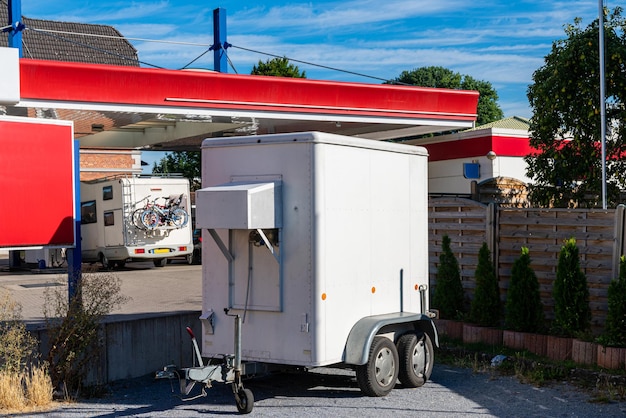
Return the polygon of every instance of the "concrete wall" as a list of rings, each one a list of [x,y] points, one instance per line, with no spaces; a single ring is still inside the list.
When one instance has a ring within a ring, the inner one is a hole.
[[[193,365],[193,352],[191,340],[185,328],[189,326],[197,337],[201,336],[200,311],[188,311],[127,320],[106,322],[101,328],[100,335],[105,349],[100,357],[92,366],[85,383],[90,384],[104,384],[118,380],[143,376],[153,373],[167,365],[174,364],[180,367],[188,367]],[[32,331],[42,344],[40,350],[44,358],[49,346],[45,330]]]

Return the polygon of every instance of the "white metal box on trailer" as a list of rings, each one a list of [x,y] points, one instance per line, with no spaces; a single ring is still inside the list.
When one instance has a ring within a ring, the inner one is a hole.
[[[100,261],[106,268],[115,265],[123,266],[127,260],[152,260],[155,266],[161,267],[165,265],[168,258],[180,256],[191,256],[193,252],[190,192],[188,179],[181,177],[168,177],[121,176],[88,182],[81,182],[81,212],[82,256],[84,261]]]
[[[196,192],[196,226],[208,231],[203,243],[203,316],[202,354],[208,358],[233,351],[234,322],[227,315],[239,314],[243,320],[241,331],[241,360],[303,366],[323,366],[337,363],[362,364],[374,334],[400,334],[406,328],[415,327],[413,314],[422,313],[425,331],[436,340],[436,332],[428,316],[428,275],[427,154],[424,148],[314,132],[204,140],[202,147],[202,189]],[[350,347],[349,339],[364,339],[369,344],[355,350]]]

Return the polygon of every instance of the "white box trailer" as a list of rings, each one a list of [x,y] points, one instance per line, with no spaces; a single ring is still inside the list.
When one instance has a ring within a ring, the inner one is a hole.
[[[202,147],[202,189],[196,192],[196,223],[203,231],[203,272],[202,355],[211,359],[233,351],[233,334],[235,338],[234,356],[224,362],[234,369],[234,375],[222,381],[232,382],[239,412],[250,412],[254,397],[242,386],[239,375],[246,374],[246,365],[272,364],[314,367],[341,363],[354,367],[361,390],[369,396],[385,396],[395,385],[397,379],[411,387],[421,386],[430,375],[433,364],[433,342],[437,343],[437,335],[428,306],[427,152],[424,148],[314,132],[204,140]],[[219,374],[210,366],[187,369],[180,389],[188,388],[184,381],[207,383]]]
[[[155,266],[164,267],[170,257],[184,256],[191,258],[193,253],[192,226],[190,215],[190,200],[189,181],[182,177],[167,177],[122,176],[81,183],[81,252],[83,260],[87,262],[101,262],[105,267],[110,268],[116,265],[122,267],[128,260],[152,260]]]

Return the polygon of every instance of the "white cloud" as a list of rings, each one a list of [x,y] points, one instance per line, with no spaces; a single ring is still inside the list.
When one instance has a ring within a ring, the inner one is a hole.
[[[382,78],[395,78],[403,71],[430,65],[441,66],[493,83],[501,97],[501,106],[507,115],[516,114],[527,107],[525,92],[534,71],[540,67],[554,40],[564,38],[563,24],[571,23],[579,15],[585,26],[597,17],[597,0],[576,0],[549,2],[538,0],[520,0],[514,3],[492,0],[479,2],[467,0],[355,0],[310,2],[296,1],[268,7],[254,2],[252,6],[240,6],[240,2],[226,3],[229,42],[235,46],[227,51],[238,72],[247,74],[255,63],[272,57],[236,48],[240,47]],[[212,7],[196,1],[170,0],[138,0],[109,2],[29,0],[24,2],[23,11],[28,17],[115,25],[124,36],[201,44],[197,46],[133,41],[142,61],[169,68],[180,68],[199,56],[212,42]],[[380,82],[343,73],[296,63],[311,78],[369,82]],[[195,67],[213,68],[210,52],[194,63]]]

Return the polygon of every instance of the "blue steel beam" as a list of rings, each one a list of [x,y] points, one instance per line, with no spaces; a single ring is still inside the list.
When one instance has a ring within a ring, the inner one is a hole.
[[[222,8],[217,8],[213,10],[213,24],[214,42],[212,47],[214,55],[214,69],[216,72],[227,73],[228,71],[226,49],[228,45],[226,41],[227,32],[226,27],[226,10]]]

